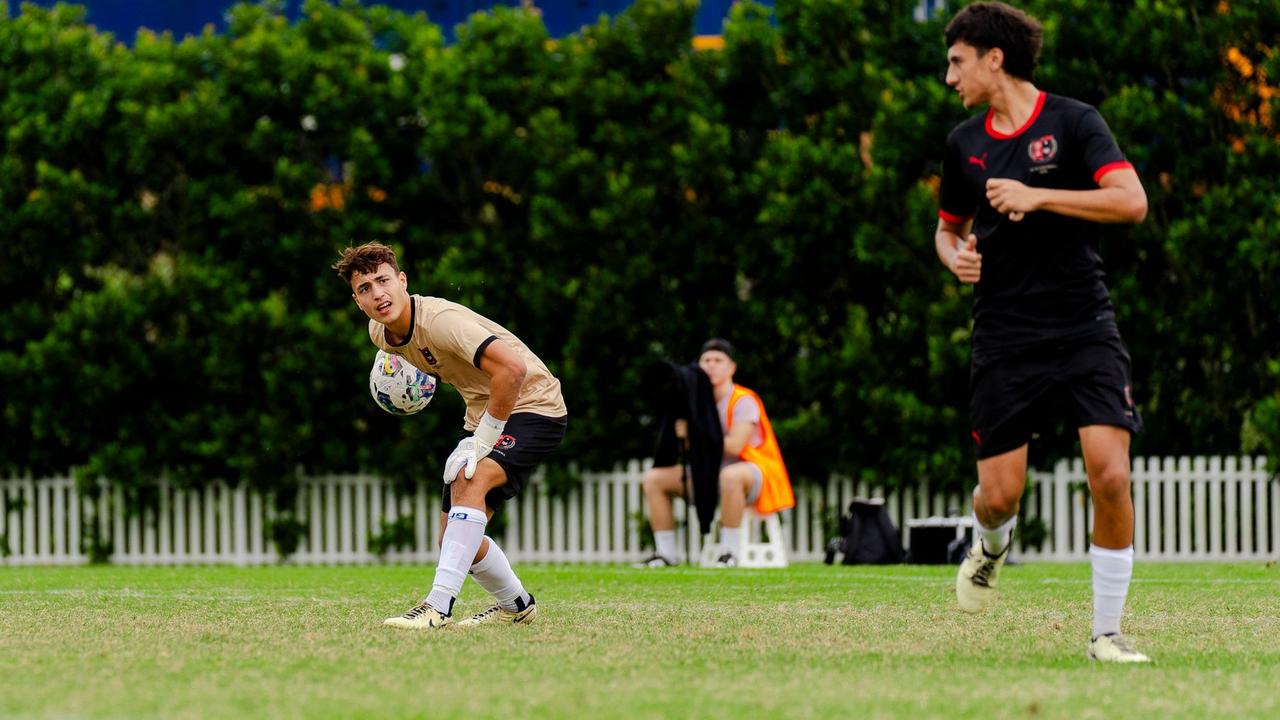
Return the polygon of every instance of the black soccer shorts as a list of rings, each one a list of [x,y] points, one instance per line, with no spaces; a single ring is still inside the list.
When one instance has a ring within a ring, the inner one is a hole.
[[[1124,428],[1135,434],[1142,429],[1142,420],[1133,399],[1130,356],[1118,335],[1067,342],[1020,352],[971,368],[971,426],[978,459],[989,458],[1018,448],[1028,443],[1034,434],[1048,429],[1059,418],[1067,419],[1077,428],[1092,425],[1108,425]]]
[[[567,417],[553,418],[525,412],[511,414],[498,442],[487,457],[497,462],[505,471],[507,479],[506,483],[489,491],[485,498],[486,506],[496,511],[506,501],[518,495],[527,485],[534,470],[559,447],[567,428]],[[451,486],[445,483],[442,487],[442,511],[447,513],[451,507]]]

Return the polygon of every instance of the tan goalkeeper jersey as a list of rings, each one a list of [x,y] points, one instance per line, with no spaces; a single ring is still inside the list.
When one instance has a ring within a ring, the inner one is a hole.
[[[402,345],[394,346],[386,340],[384,325],[370,319],[369,332],[373,343],[384,351],[400,355],[420,369],[455,387],[463,398],[467,407],[464,424],[468,431],[474,430],[488,404],[490,377],[478,367],[485,348],[492,342],[504,342],[525,361],[528,370],[512,412],[528,412],[554,418],[565,417],[567,413],[559,382],[540,359],[521,341],[502,326],[460,304],[438,298],[413,295],[411,299],[411,335]]]

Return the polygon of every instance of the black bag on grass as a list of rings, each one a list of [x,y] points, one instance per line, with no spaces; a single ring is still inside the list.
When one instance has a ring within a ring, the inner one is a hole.
[[[848,512],[840,519],[839,526],[841,537],[834,540],[828,545],[825,560],[826,564],[833,564],[836,552],[843,553],[842,565],[865,564],[894,564],[903,562],[905,555],[898,531],[890,519],[882,502],[873,502],[856,498],[849,506]]]

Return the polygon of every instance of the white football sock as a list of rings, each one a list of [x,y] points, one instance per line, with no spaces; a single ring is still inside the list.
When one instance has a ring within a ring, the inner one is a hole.
[[[526,593],[522,584],[514,572],[507,557],[493,538],[486,536],[488,540],[488,548],[483,559],[471,566],[470,571],[476,582],[493,596],[499,606],[506,610],[515,612],[527,606],[531,597]]]
[[[1096,638],[1106,634],[1119,633],[1122,614],[1133,569],[1133,546],[1122,549],[1110,549],[1094,546],[1089,549],[1092,572],[1092,580],[1094,607],[1092,637]]]
[[[487,518],[484,510],[475,508],[454,505],[449,513],[432,589],[426,599],[427,604],[443,614],[451,614],[453,603],[460,591],[484,536]]]
[[[656,553],[674,564],[676,561],[676,539],[674,530],[667,530],[665,531],[655,531],[654,536],[656,549]]]
[[[722,526],[720,532],[720,548],[722,552],[732,554],[736,556],[739,550],[740,546],[742,527],[732,528]]]
[[[1017,519],[1016,515],[996,528],[988,528],[983,525],[975,513],[973,518],[974,522],[974,531],[982,540],[986,552],[991,555],[998,555],[1003,552],[1008,545]]]

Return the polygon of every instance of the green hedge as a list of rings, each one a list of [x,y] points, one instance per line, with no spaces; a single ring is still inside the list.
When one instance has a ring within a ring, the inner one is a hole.
[[[945,133],[966,114],[937,77],[945,66],[940,24],[911,21],[912,2],[781,0],[774,11],[741,1],[726,22],[723,52],[691,50],[692,0],[639,0],[623,14],[553,41],[534,13],[501,8],[460,25],[454,45],[424,15],[307,0],[303,19],[290,25],[273,4],[236,6],[227,34],[181,39],[142,33],[128,46],[85,25],[82,8],[25,6],[0,20],[0,314],[0,464],[35,471],[80,470],[135,486],[165,469],[186,483],[214,477],[284,488],[294,473],[365,469],[431,481],[460,426],[461,402],[445,392],[427,413],[407,421],[381,414],[364,387],[373,351],[348,290],[327,268],[340,246],[379,238],[401,249],[413,291],[455,299],[510,326],[562,377],[573,420],[561,461],[597,467],[648,453],[653,432],[642,368],[655,357],[690,359],[706,335],[728,335],[743,350],[739,379],[764,395],[795,475],[812,479],[837,470],[885,483],[959,483],[972,475],[966,416],[969,291],[958,286],[933,256],[936,178]],[[1026,4],[1049,28],[1041,86],[1098,104],[1146,182],[1153,211],[1143,226],[1116,229],[1105,249],[1121,324],[1132,349],[1146,431],[1136,453],[1229,453],[1280,449],[1280,142],[1277,138],[1280,4],[1041,1]]]

